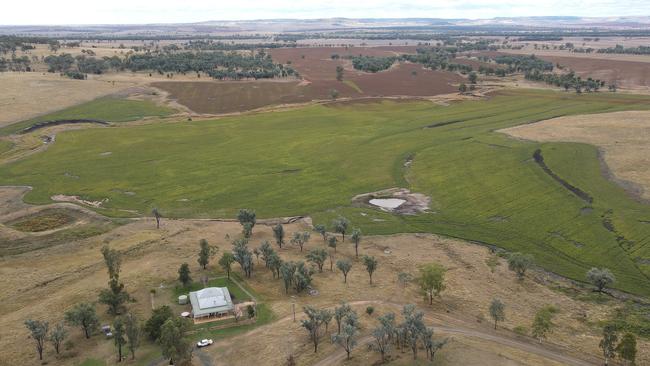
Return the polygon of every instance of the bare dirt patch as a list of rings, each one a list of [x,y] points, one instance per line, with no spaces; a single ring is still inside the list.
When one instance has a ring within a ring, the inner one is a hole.
[[[56,195],[54,195],[50,198],[54,201],[61,202],[70,202],[91,206],[97,208],[101,207],[104,201],[93,201],[85,200],[77,196],[72,196],[60,194]]]
[[[539,122],[506,129],[499,131],[517,138],[538,141],[554,141],[581,142],[595,145],[604,151],[604,160],[607,166],[618,181],[632,182],[636,186],[632,193],[637,195],[644,199],[650,199],[650,111],[626,111],[600,114],[561,117]]]
[[[20,231],[27,232],[39,232],[56,229],[71,224],[76,220],[74,216],[63,210],[51,209],[47,209],[34,214],[27,215],[6,223],[9,226]]]

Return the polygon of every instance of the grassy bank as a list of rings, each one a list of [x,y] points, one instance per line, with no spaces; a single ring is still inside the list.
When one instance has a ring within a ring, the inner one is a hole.
[[[103,97],[95,100],[35,118],[6,126],[0,129],[0,136],[4,136],[18,132],[39,122],[56,120],[73,119],[93,119],[111,122],[124,122],[137,120],[149,116],[165,116],[174,113],[173,109],[166,107],[160,106],[150,101],[133,100],[113,97]],[[2,149],[0,146],[0,153]]]

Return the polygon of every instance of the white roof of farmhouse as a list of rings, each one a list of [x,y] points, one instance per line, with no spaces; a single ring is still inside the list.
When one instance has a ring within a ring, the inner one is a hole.
[[[226,287],[210,287],[194,292],[190,292],[189,296],[194,316],[198,316],[207,315],[213,313],[225,312],[234,309],[230,294]]]

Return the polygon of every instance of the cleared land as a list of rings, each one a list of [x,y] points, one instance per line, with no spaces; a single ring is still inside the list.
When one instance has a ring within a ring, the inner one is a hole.
[[[45,73],[24,73],[2,72],[0,76],[0,111],[0,127],[16,122],[33,118],[37,116],[81,103],[89,101],[98,97],[114,93],[135,83],[127,81],[119,81],[115,82],[95,80],[74,80],[62,77],[57,74]]]
[[[0,184],[29,185],[35,188],[25,198],[30,203],[48,203],[53,195],[76,195],[85,200],[103,202],[98,211],[114,216],[147,215],[154,206],[170,217],[233,217],[240,207],[254,207],[262,218],[313,214],[315,223],[327,223],[341,213],[367,233],[431,232],[483,242],[512,250],[533,253],[540,264],[550,270],[580,281],[591,266],[612,268],[618,279],[617,288],[641,294],[650,294],[649,278],[650,208],[629,198],[621,187],[603,178],[595,148],[587,145],[559,143],[542,144],[516,141],[494,130],[565,115],[649,108],[646,96],[599,94],[586,95],[516,90],[483,100],[442,106],[426,102],[402,102],[346,103],[204,121],[68,131],[57,135],[57,142],[43,153],[0,167]],[[399,216],[350,205],[354,195],[399,186],[432,197],[432,213],[413,216]],[[586,202],[545,172],[531,157],[540,148],[547,166],[558,175],[594,198],[592,203]],[[403,167],[407,157],[414,158],[409,168]]]
[[[628,111],[593,115],[561,117],[526,125],[506,129],[501,131],[515,137],[523,139],[548,142],[553,141],[580,142],[598,146],[602,150],[604,159],[616,180],[624,184],[627,182],[626,188],[633,194],[647,200],[650,199],[650,113],[643,111]]]

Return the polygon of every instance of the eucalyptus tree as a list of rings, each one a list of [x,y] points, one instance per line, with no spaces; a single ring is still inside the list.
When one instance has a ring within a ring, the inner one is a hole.
[[[323,242],[327,242],[327,233],[325,225],[321,224],[318,224],[314,226],[314,231],[318,233],[322,236]]]
[[[46,321],[42,321],[29,319],[24,322],[25,326],[30,332],[31,337],[35,342],[37,351],[39,355],[39,360],[43,360],[43,353],[45,345],[48,335],[49,327],[49,323]]]
[[[313,263],[317,265],[319,272],[322,272],[323,268],[323,266],[326,260],[328,255],[326,250],[324,249],[313,249],[308,253],[306,257],[308,261]]]
[[[281,249],[284,242],[285,233],[282,224],[278,223],[277,225],[273,226],[272,231],[277,244]]]
[[[355,250],[355,255],[358,259],[358,248],[362,238],[362,233],[360,229],[356,228],[354,228],[351,235],[351,238],[354,244]]]
[[[372,276],[373,274],[376,270],[378,265],[378,261],[377,260],[374,256],[370,256],[364,255],[362,259],[362,261],[366,269],[369,274],[369,281],[372,286]]]
[[[334,220],[333,221],[332,225],[335,231],[336,232],[341,234],[342,236],[342,240],[344,243],[345,239],[345,235],[346,233],[349,229],[349,225],[350,223],[348,219],[342,216],[340,216]]]
[[[494,321],[494,329],[497,329],[497,322],[500,321],[504,321],[505,319],[505,306],[501,300],[497,298],[493,299],[490,305],[489,311],[490,315]]]
[[[303,250],[304,245],[309,241],[310,237],[311,236],[309,232],[305,231],[306,232],[295,232],[291,240],[291,243],[299,246],[300,248],[301,253]]]
[[[347,259],[341,259],[336,262],[336,265],[339,270],[343,273],[344,277],[344,283],[347,283],[347,276],[350,271],[352,267],[352,262]]]

